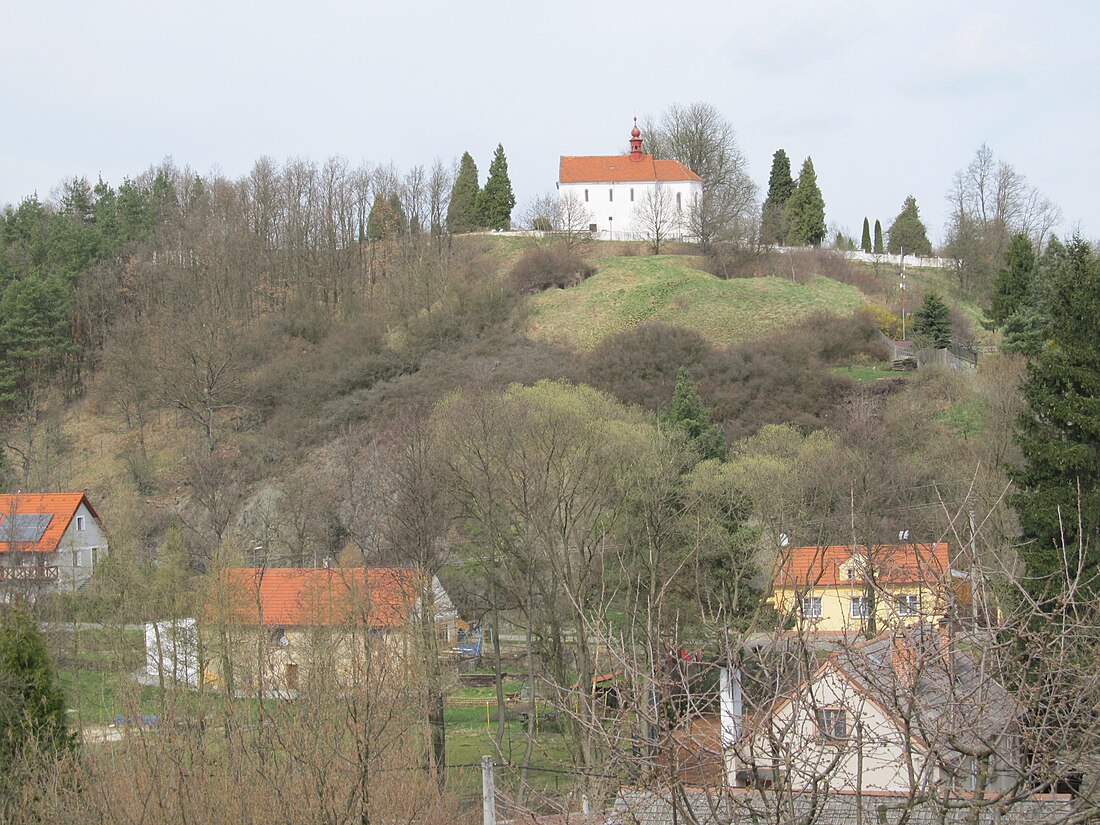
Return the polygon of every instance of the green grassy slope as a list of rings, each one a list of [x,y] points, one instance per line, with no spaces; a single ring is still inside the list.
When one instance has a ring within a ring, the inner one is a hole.
[[[598,274],[575,288],[545,292],[530,300],[529,332],[536,337],[569,344],[581,349],[591,349],[607,336],[631,328],[647,320],[659,320],[694,329],[720,345],[746,340],[796,321],[818,310],[847,314],[866,301],[857,288],[821,277],[804,284],[775,277],[722,280],[691,266],[692,259],[674,256],[610,258],[600,262]]]

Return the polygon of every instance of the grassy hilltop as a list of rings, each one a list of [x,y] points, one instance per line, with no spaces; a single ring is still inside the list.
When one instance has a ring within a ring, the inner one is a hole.
[[[793,323],[817,311],[846,315],[867,301],[856,287],[818,276],[803,284],[775,276],[722,280],[696,267],[697,257],[663,255],[652,257],[612,257],[600,261],[597,274],[573,289],[548,291],[530,299],[529,333],[535,337],[588,351],[607,336],[633,328],[646,321],[660,321],[698,331],[715,345],[725,345],[753,339],[761,334]]]

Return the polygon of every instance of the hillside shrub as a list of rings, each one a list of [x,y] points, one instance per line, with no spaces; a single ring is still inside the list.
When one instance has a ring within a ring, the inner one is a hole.
[[[902,329],[901,318],[886,308],[876,304],[867,304],[856,312],[869,320],[884,334],[891,339],[897,340],[901,338]]]
[[[561,246],[549,246],[530,249],[514,266],[509,276],[510,282],[520,294],[528,294],[540,292],[550,288],[565,288],[577,285],[592,275],[596,270],[573,251]]]
[[[578,362],[574,378],[580,383],[585,383],[611,393],[624,402],[631,403],[656,411],[666,404],[673,393],[680,369],[688,369],[694,378],[701,374],[696,368],[714,357],[715,351],[706,339],[696,331],[661,322],[649,322],[608,337]]]

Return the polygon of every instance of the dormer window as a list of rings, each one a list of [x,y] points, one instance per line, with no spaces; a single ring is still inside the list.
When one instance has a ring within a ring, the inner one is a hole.
[[[78,531],[84,531],[85,527],[85,516],[76,516],[76,527]]]

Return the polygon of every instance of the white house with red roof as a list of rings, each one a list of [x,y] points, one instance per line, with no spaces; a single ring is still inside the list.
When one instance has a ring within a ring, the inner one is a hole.
[[[108,540],[100,518],[84,493],[41,494],[35,493],[17,493],[9,495],[0,495],[0,583],[8,591],[32,592],[80,589],[91,578],[94,568],[108,554]]]
[[[212,684],[229,683],[225,675],[231,669],[236,690],[294,691],[317,670],[349,676],[362,670],[364,653],[368,648],[379,655],[378,661],[398,666],[410,664],[411,629],[424,610],[431,613],[440,653],[449,651],[456,643],[459,618],[453,604],[438,579],[414,568],[396,567],[248,568],[224,569],[199,622],[189,619],[152,622],[146,625],[147,678],[197,686],[199,679]],[[199,637],[203,638],[207,659],[198,661]]]
[[[590,228],[599,238],[620,240],[643,239],[646,234],[645,220],[640,219],[639,212],[643,204],[651,204],[658,198],[667,205],[670,222],[678,227],[669,237],[682,237],[686,231],[687,216],[692,205],[703,193],[703,180],[679,161],[655,158],[652,154],[643,153],[641,133],[636,120],[631,133],[629,154],[603,156],[564,156],[560,158],[558,193],[560,204],[568,201],[588,214]],[[568,212],[575,214],[577,210],[571,207]]]

